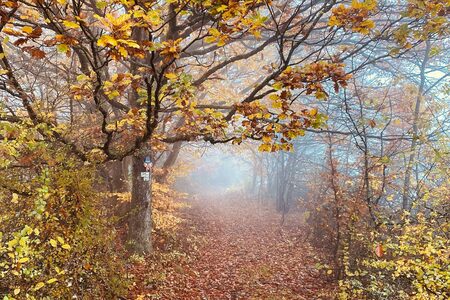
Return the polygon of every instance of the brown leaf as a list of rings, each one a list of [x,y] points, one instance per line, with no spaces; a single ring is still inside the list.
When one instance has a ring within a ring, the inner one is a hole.
[[[46,55],[46,53],[38,48],[33,46],[29,47],[26,47],[22,48],[22,50],[30,54],[33,58],[40,59],[44,58]]]
[[[32,32],[28,35],[31,38],[39,38],[41,36],[42,32],[42,28],[40,27],[35,27]]]
[[[28,40],[27,38],[19,38],[21,39],[17,39],[13,44],[16,46],[20,46],[26,43]]]

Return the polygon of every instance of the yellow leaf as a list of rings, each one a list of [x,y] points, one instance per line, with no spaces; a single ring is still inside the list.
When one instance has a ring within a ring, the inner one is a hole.
[[[359,0],[352,0],[351,7],[354,9],[361,9],[363,7],[363,3],[358,1]]]
[[[316,108],[314,108],[309,111],[309,115],[313,117],[317,115],[318,111],[318,109]]]
[[[25,237],[21,237],[23,238],[20,238],[19,243],[20,246],[24,247],[26,244],[27,239]]]
[[[80,25],[77,23],[70,21],[65,20],[64,22],[63,20],[63,24],[65,27],[73,29],[80,28]]]
[[[64,239],[62,237],[58,236],[57,239],[61,244],[64,244]]]
[[[101,47],[112,46],[117,46],[117,40],[115,40],[112,36],[108,35],[102,35],[97,42],[97,45]]]
[[[112,131],[117,130],[117,126],[114,122],[114,124],[108,124],[106,127],[107,130]]]
[[[269,144],[261,144],[258,148],[259,151],[262,152],[271,152],[272,148],[273,147]]]
[[[222,12],[226,11],[228,7],[229,6],[222,4],[224,5],[222,5],[217,8],[216,7],[217,12],[221,13]]]
[[[55,282],[58,280],[56,278],[52,278],[48,280],[47,283],[48,284],[50,284]]]
[[[11,202],[14,203],[18,203],[18,198],[19,200],[18,194],[14,193],[12,194],[12,198]],[[7,70],[6,73],[8,72]]]
[[[38,282],[34,288],[35,292],[36,291],[40,289],[45,286],[45,283],[43,282],[39,282],[39,284]]]
[[[327,269],[327,274],[330,275],[333,273],[333,270],[329,269],[328,271]]]
[[[9,71],[8,70],[0,69],[0,75],[4,75],[8,73]]]
[[[216,37],[212,36],[209,36],[207,37],[203,40],[207,43],[214,43],[216,41]]]
[[[20,292],[21,291],[20,288],[16,288],[15,290],[14,288],[14,295],[18,295]]]
[[[67,0],[57,0],[57,2],[61,5],[65,5],[67,2]]]
[[[271,94],[269,97],[270,100],[275,101],[279,99],[279,95],[275,94]]]
[[[53,239],[49,239],[51,240],[49,241],[52,247],[57,247],[57,241]]]
[[[16,5],[16,3],[12,1],[3,1],[4,3],[3,5],[7,6],[5,7],[14,8]]]
[[[27,257],[26,257],[19,259],[19,261],[17,262],[21,263],[25,263],[29,261],[30,259]]]
[[[114,90],[112,91],[107,94],[109,99],[112,99],[117,97],[120,96],[120,92],[116,90]]]
[[[219,30],[215,28],[210,28],[209,31],[210,34],[215,37],[219,37],[221,34]]]
[[[16,239],[14,239],[12,240],[7,243],[8,247],[12,248],[13,247],[17,245],[19,241]]]
[[[169,73],[165,74],[165,77],[171,80],[173,80],[177,79],[178,76],[174,73]]]
[[[81,74],[76,77],[76,78],[78,82],[83,81],[89,80],[89,77],[83,74]]]
[[[225,44],[225,40],[224,39],[220,39],[217,43],[217,46],[220,47],[224,46]]]
[[[128,51],[123,47],[119,47],[118,49],[121,56],[125,58],[128,57]]]
[[[29,26],[24,26],[22,29],[22,31],[28,34],[31,34],[33,32],[33,28]]]
[[[66,244],[62,244],[64,245],[60,246],[64,249],[69,250],[71,249],[70,245]]]
[[[132,40],[125,40],[121,39],[117,41],[123,44],[125,44],[130,47],[138,49],[140,48],[139,44]]]
[[[273,103],[272,101],[272,107],[276,109],[278,109],[282,108],[282,102],[278,101],[274,101]]]
[[[263,136],[262,141],[266,144],[270,143],[272,140],[270,136]]]
[[[362,22],[361,22],[360,26],[363,27],[369,28],[371,29],[375,27],[375,25],[374,21],[369,19],[370,20],[366,20]]]
[[[340,26],[341,24],[341,23],[335,16],[331,16],[329,20],[328,25],[331,27],[336,26]]]
[[[260,31],[258,30],[259,31],[254,31],[253,34],[255,37],[255,38],[260,39],[262,36]]]

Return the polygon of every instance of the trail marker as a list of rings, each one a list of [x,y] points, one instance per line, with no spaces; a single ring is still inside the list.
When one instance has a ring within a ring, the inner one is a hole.
[[[151,158],[148,156],[146,156],[144,160],[144,168],[148,171],[150,171],[152,166]],[[142,177],[142,174],[141,175]]]
[[[144,181],[150,181],[150,172],[141,172],[141,177],[142,177]]]

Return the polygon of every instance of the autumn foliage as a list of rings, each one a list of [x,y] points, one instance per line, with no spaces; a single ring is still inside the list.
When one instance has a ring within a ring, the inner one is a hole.
[[[0,0],[0,296],[6,299],[39,299],[44,298],[115,299],[126,297],[133,283],[146,281],[123,270],[147,268],[169,264],[183,256],[190,279],[200,277],[189,265],[193,260],[183,251],[211,255],[206,251],[183,246],[180,237],[191,220],[180,214],[190,211],[182,201],[193,196],[179,192],[174,170],[187,169],[189,159],[177,164],[180,156],[198,155],[204,145],[227,144],[249,148],[250,158],[244,162],[253,168],[252,184],[243,199],[258,199],[261,206],[273,204],[281,216],[281,228],[291,211],[306,224],[311,238],[298,248],[319,253],[315,273],[330,281],[323,294],[345,299],[445,299],[449,297],[448,218],[448,140],[447,136],[448,54],[450,2],[413,0],[291,1],[235,0],[88,0]],[[241,271],[253,283],[270,282],[271,290],[243,293],[245,297],[277,297],[272,290],[281,279],[261,265],[258,274],[252,277],[251,271]],[[287,289],[280,292],[286,299],[296,297],[297,275],[312,279],[298,270],[292,273],[290,267],[303,261],[297,255],[293,264],[284,256],[281,266],[271,266],[287,274]],[[290,228],[288,241],[278,239],[273,231],[261,231],[264,241],[281,244],[282,251],[295,251],[294,230]],[[234,255],[229,247],[217,248],[221,255]],[[204,235],[213,247],[212,225]],[[146,255],[154,255],[156,265],[145,264]],[[199,259],[199,269],[213,266]],[[162,295],[175,295],[162,288]],[[267,256],[274,253],[264,247]],[[314,259],[306,259],[310,268]]]

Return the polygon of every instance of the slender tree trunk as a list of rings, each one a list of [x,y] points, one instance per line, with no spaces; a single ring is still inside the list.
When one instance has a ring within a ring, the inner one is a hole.
[[[334,210],[334,216],[336,224],[336,232],[334,249],[333,250],[335,266],[335,279],[341,279],[342,273],[343,268],[341,260],[342,245],[341,236],[341,194],[339,189],[338,178],[338,172],[333,155],[333,143],[330,133],[328,136],[329,145],[328,143],[328,156],[330,167],[330,182],[333,193],[334,203],[333,202]]]
[[[257,176],[257,170],[253,164],[252,172],[253,174],[251,183],[249,188],[248,189],[249,192],[252,196],[255,195],[256,188]]]
[[[141,177],[141,172],[145,172],[144,161],[146,155],[136,154],[132,157],[131,168],[132,166],[131,187],[131,204],[129,218],[129,224],[128,237],[130,248],[133,252],[138,254],[149,253],[152,251],[151,231],[152,229],[151,202],[151,177],[149,181],[144,181],[144,177]]]
[[[412,134],[412,140],[410,148],[410,153],[406,168],[404,180],[402,203],[402,208],[407,211],[410,211],[412,207],[412,201],[410,195],[411,183],[412,171],[415,163],[418,139],[419,128],[418,126],[421,106],[424,95],[426,80],[426,69],[428,64],[431,48],[431,43],[427,39],[425,52],[424,57],[422,63],[420,67],[420,83],[418,93],[416,100],[414,112]]]
[[[172,148],[165,161],[162,167],[162,173],[158,176],[155,177],[156,182],[161,183],[165,183],[167,182],[167,178],[169,174],[170,169],[173,167],[176,162],[182,147],[182,142],[177,142],[173,144]]]

